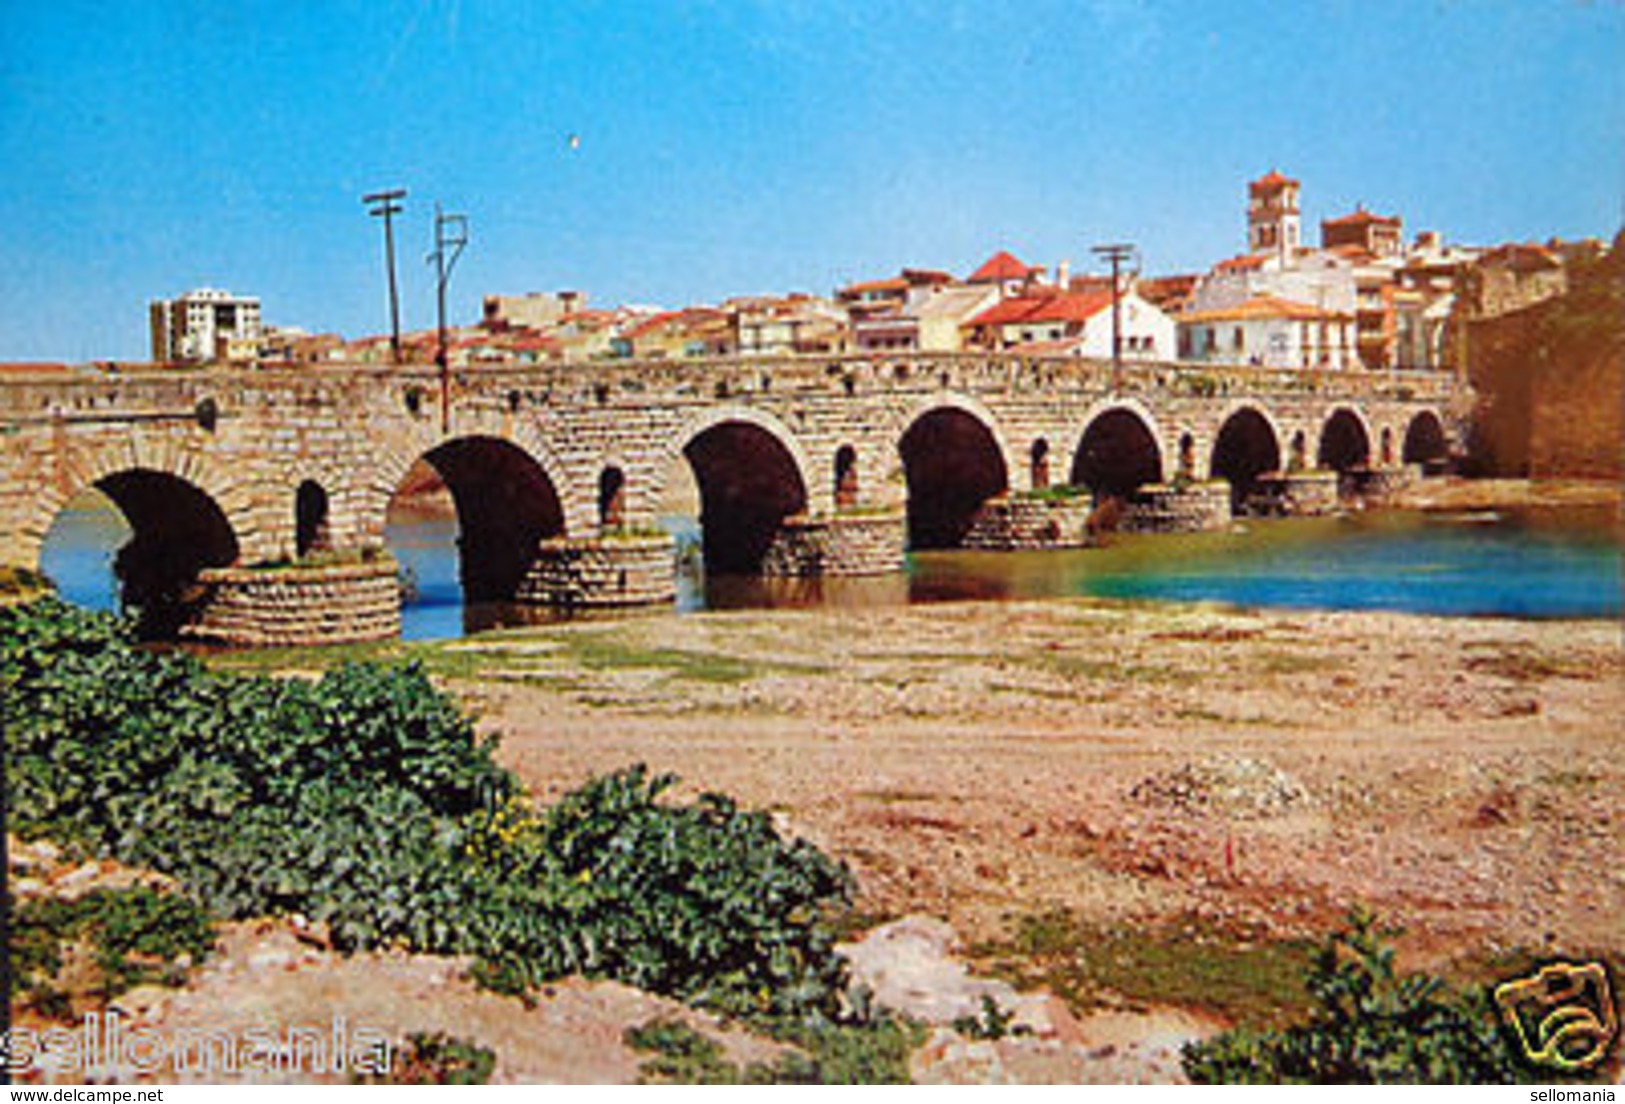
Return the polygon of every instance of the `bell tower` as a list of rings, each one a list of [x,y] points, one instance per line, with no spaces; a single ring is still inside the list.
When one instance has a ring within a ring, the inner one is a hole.
[[[1284,260],[1291,260],[1301,244],[1299,198],[1300,183],[1272,169],[1269,174],[1249,184],[1248,227],[1248,246],[1251,253],[1273,252]]]

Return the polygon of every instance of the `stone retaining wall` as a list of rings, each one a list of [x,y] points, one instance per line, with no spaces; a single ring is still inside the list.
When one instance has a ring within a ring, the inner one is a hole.
[[[903,571],[906,540],[906,516],[899,511],[880,514],[842,515],[826,518],[786,518],[764,557],[760,573],[772,577],[815,577],[872,575]]]
[[[385,556],[370,562],[319,567],[295,566],[276,568],[214,568],[201,571],[199,581],[205,592],[199,616],[181,630],[184,638],[247,646],[291,647],[379,640],[399,636],[401,625],[401,594],[396,562]]]
[[[663,534],[633,537],[583,538],[553,538],[541,541],[536,561],[522,581],[515,598],[516,603],[565,609],[623,607],[669,603],[675,599],[675,542],[670,535]]]
[[[1166,485],[1149,485],[1139,488],[1131,497],[1125,510],[1120,528],[1124,531],[1158,533],[1199,531],[1225,528],[1231,521],[1230,488],[1227,482],[1194,483],[1181,489]]]
[[[1272,477],[1260,477],[1256,488],[1248,498],[1246,511],[1255,516],[1309,516],[1333,513],[1340,509],[1339,474],[1334,471],[1307,471]]]
[[[980,507],[962,546],[972,549],[1001,551],[1083,547],[1087,542],[1087,525],[1093,509],[1091,496],[1084,494],[1071,498],[1036,498],[1014,497],[991,500]]]

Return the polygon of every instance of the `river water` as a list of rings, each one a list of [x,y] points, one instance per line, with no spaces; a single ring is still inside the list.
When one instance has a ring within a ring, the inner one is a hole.
[[[1105,547],[1071,551],[1015,553],[937,552],[910,555],[906,573],[876,578],[811,580],[706,579],[696,565],[681,570],[676,610],[802,606],[847,607],[957,600],[1007,600],[1075,596],[1181,601],[1214,601],[1246,606],[1333,609],[1376,609],[1447,615],[1553,618],[1619,617],[1622,610],[1622,544],[1609,510],[1571,508],[1450,514],[1376,512],[1348,517],[1239,522],[1228,531],[1187,535],[1117,536]],[[464,610],[457,578],[454,520],[417,520],[391,524],[387,540],[411,581],[415,597],[403,610],[403,634],[409,639],[455,638],[476,629],[538,617],[536,611]],[[129,530],[112,506],[82,502],[61,515],[48,538],[43,567],[67,599],[95,608],[117,608],[117,590],[109,564]],[[698,529],[690,519],[670,519],[681,545],[698,541]]]

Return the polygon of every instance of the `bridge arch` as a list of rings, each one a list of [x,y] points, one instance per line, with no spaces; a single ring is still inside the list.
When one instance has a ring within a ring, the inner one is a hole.
[[[145,466],[130,466],[102,474],[79,490],[95,489],[114,505],[129,527],[129,537],[114,555],[112,568],[120,604],[138,614],[141,636],[169,640],[193,617],[204,594],[198,579],[203,569],[230,566],[241,555],[237,530],[214,495],[185,476]],[[41,553],[50,534],[49,527],[39,542]]]
[[[1070,480],[1074,486],[1086,486],[1098,496],[1126,497],[1142,484],[1162,482],[1169,467],[1164,451],[1163,436],[1153,415],[1142,404],[1129,400],[1098,404],[1086,420],[1073,457]]]
[[[793,435],[776,418],[750,408],[716,408],[689,422],[680,436],[680,454],[692,470],[699,494],[703,560],[707,571],[724,574],[756,574],[759,570],[786,517],[806,512],[809,498],[808,464]]]
[[[897,441],[897,453],[903,464],[903,481],[908,493],[908,543],[913,549],[956,548],[963,541],[984,501],[1010,489],[1010,470],[996,425],[986,408],[961,396],[942,394],[939,402],[914,410]]]
[[[385,469],[399,474],[393,480],[391,495],[405,483],[412,465],[420,460],[434,470],[449,491],[456,511],[459,574],[465,603],[511,601],[535,560],[537,545],[542,539],[566,533],[566,521],[558,484],[539,458],[509,438],[474,434],[441,440],[404,466],[395,457]]]
[[[1209,478],[1223,478],[1229,483],[1232,512],[1239,512],[1262,474],[1282,470],[1282,439],[1279,429],[1266,409],[1254,404],[1236,404],[1225,417],[1215,438],[1209,464]]]
[[[1329,413],[1322,424],[1317,451],[1317,468],[1345,472],[1369,466],[1372,454],[1372,436],[1369,424],[1363,413],[1353,406],[1338,406]]]
[[[1435,410],[1424,409],[1413,416],[1406,428],[1401,457],[1402,462],[1409,464],[1443,460],[1449,455],[1449,442],[1442,420]]]
[[[210,457],[175,440],[150,441],[143,433],[132,433],[113,443],[90,447],[69,445],[56,461],[56,472],[32,501],[20,529],[18,563],[37,569],[45,538],[59,514],[78,495],[125,471],[147,471],[170,476],[204,494],[225,518],[235,538],[250,546],[257,527],[252,487],[229,473]],[[252,547],[239,550],[251,554]]]

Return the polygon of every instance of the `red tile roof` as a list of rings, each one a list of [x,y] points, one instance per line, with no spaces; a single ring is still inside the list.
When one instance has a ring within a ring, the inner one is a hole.
[[[55,362],[5,362],[0,364],[0,372],[21,374],[65,372],[71,370],[67,364]]]
[[[1349,317],[1332,311],[1325,311],[1307,304],[1271,296],[1258,296],[1232,307],[1190,313],[1182,316],[1180,320],[1186,322],[1241,321],[1263,319],[1284,319],[1298,321],[1334,320]]]
[[[1215,266],[1215,270],[1221,272],[1230,272],[1253,271],[1261,268],[1273,254],[1267,253],[1257,253],[1234,257],[1220,262]]]
[[[870,291],[906,291],[910,283],[902,276],[892,278],[872,280],[853,284],[841,290],[840,295],[855,295]]]
[[[1277,191],[1284,187],[1299,187],[1301,182],[1285,176],[1272,168],[1271,172],[1265,176],[1249,184],[1250,191],[1254,193],[1261,193]]]
[[[1378,225],[1388,225],[1396,227],[1401,226],[1401,220],[1394,216],[1381,216],[1360,208],[1350,214],[1333,219],[1323,221],[1323,226],[1330,227]]]
[[[1042,271],[1041,266],[1028,266],[1006,251],[1000,251],[987,261],[968,278],[968,283],[987,283],[1023,279],[1033,273]]]
[[[1046,322],[1084,322],[1111,306],[1112,298],[1111,293],[1066,293],[1053,292],[1046,294],[1017,296],[1003,301],[973,317],[968,325],[983,326]]]

